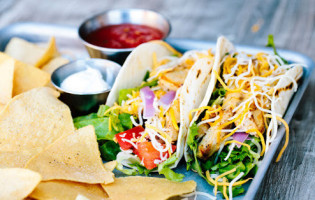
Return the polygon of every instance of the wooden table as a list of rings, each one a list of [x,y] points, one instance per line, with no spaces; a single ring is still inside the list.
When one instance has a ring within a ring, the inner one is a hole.
[[[226,0],[218,1],[200,0],[196,1],[180,0],[145,0],[141,1],[131,0],[117,0],[113,1],[97,0],[93,1],[79,0],[64,1],[60,0],[49,1],[27,0],[20,1],[16,0],[0,0],[0,27],[16,22],[29,21],[78,26],[86,17],[110,8],[146,8],[159,11],[170,19],[172,26],[172,32],[171,37],[200,39],[205,40],[216,40],[217,36],[224,35],[237,44],[266,45],[267,34],[274,34],[277,47],[302,52],[315,60],[315,0],[266,0],[262,1],[244,0]],[[315,80],[314,76],[290,124],[290,140],[289,145],[280,163],[272,163],[257,195],[256,199],[315,199],[315,193],[315,112],[314,103],[315,97]]]

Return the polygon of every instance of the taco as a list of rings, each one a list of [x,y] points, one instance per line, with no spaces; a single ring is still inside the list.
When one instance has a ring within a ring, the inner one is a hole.
[[[114,137],[114,141],[118,143],[121,151],[117,154],[118,169],[126,174],[145,173],[149,173],[152,171],[157,171],[161,174],[165,175],[168,179],[179,181],[184,177],[172,171],[171,168],[176,167],[180,159],[183,155],[184,146],[186,135],[189,125],[189,120],[188,115],[190,110],[198,107],[208,86],[214,59],[214,55],[209,51],[188,51],[182,55],[166,43],[161,41],[153,41],[139,46],[131,53],[125,62],[108,97],[106,106],[101,106],[98,115],[108,117],[109,121],[109,130],[115,131]]]
[[[287,144],[289,127],[282,118],[292,96],[297,89],[297,81],[302,77],[303,71],[303,67],[298,64],[289,64],[275,52],[275,54],[261,53],[254,55],[235,51],[233,45],[223,37],[219,37],[217,44],[217,50],[210,82],[205,97],[199,107],[190,111],[195,114],[190,124],[185,149],[185,159],[187,163],[187,168],[196,171],[201,176],[206,179],[208,183],[214,186],[215,195],[219,189],[226,199],[231,199],[232,197],[244,192],[242,185],[251,179],[255,174],[260,161],[277,135],[278,122],[282,122],[286,126],[287,137],[285,145],[278,156],[277,161],[279,160]]]

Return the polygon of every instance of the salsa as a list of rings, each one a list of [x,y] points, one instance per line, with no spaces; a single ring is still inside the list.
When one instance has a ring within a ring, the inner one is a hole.
[[[130,24],[121,24],[117,25],[111,25],[102,27],[90,33],[85,37],[86,41],[94,45],[102,47],[111,48],[118,48],[116,49],[125,48],[132,48],[137,46],[143,43],[153,40],[158,40],[163,38],[163,33],[158,29],[144,25]]]

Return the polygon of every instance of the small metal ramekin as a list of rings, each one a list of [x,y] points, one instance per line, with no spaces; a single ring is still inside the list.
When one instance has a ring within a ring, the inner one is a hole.
[[[54,86],[61,94],[59,98],[62,101],[70,107],[73,116],[83,115],[88,113],[97,111],[98,107],[106,102],[110,89],[105,90],[97,93],[89,94],[75,93],[63,89],[60,86],[63,80],[72,74],[85,70],[89,67],[96,69],[100,71],[102,75],[104,80],[112,87],[119,72],[122,67],[118,64],[109,60],[93,58],[91,59],[87,59],[77,60],[64,65],[60,67],[53,72],[51,76],[51,81]]]
[[[164,37],[161,39],[165,39],[169,34],[171,30],[171,25],[167,18],[160,14],[156,12],[150,10],[140,9],[112,9],[96,15],[84,21],[79,27],[78,32],[79,37],[85,46],[91,58],[103,58],[112,60],[121,64],[123,64],[124,61],[129,54],[134,48],[128,48],[120,49],[108,48],[97,46],[87,42],[85,39],[88,34],[93,31],[102,27],[109,25],[114,25],[127,23],[134,24],[145,25],[156,28],[162,31]]]

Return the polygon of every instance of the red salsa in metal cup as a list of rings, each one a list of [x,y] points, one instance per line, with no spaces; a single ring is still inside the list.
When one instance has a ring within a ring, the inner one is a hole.
[[[163,32],[158,29],[144,25],[131,24],[127,24],[111,25],[102,27],[90,33],[85,37],[86,41],[94,45],[102,47],[119,49],[126,48],[133,48],[143,43],[153,40],[159,40],[163,38]]]

